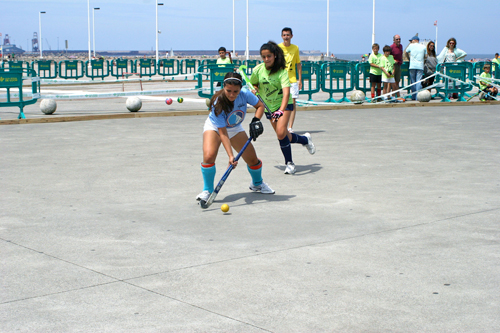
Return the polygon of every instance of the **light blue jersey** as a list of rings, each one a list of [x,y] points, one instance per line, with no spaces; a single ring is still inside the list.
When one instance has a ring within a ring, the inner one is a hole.
[[[247,104],[254,106],[259,102],[258,98],[249,90],[243,86],[238,96],[234,102],[234,106],[232,111],[228,115],[226,112],[222,112],[216,117],[213,109],[209,116],[210,121],[218,128],[231,128],[237,126],[242,123],[245,117],[247,110]]]
[[[410,54],[410,64],[409,69],[416,69],[423,70],[424,68],[424,58],[426,51],[426,47],[423,45],[416,43],[411,43],[406,50],[406,52]]]

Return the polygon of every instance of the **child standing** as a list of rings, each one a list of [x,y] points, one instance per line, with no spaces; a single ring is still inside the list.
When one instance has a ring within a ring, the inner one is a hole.
[[[283,50],[275,43],[270,41],[261,46],[260,51],[263,62],[255,67],[250,78],[250,83],[257,87],[262,98],[273,114],[266,113],[266,117],[270,120],[273,127],[277,135],[282,153],[284,157],[286,166],[284,174],[295,174],[296,168],[292,158],[291,143],[298,143],[307,148],[310,154],[314,154],[316,150],[309,133],[302,136],[288,131],[288,125],[291,112],[293,109],[293,100],[290,94],[290,83],[288,73],[286,69],[286,62]]]
[[[220,67],[224,67],[225,64],[232,64],[232,60],[230,57],[226,57],[227,52],[225,47],[220,47],[218,50],[219,57],[217,60],[216,64],[222,66]]]
[[[376,43],[372,45],[372,52],[368,60],[370,64],[370,73],[371,93],[371,97],[373,101],[376,96],[380,96],[381,92],[382,72],[380,65],[382,55],[378,53],[379,51],[379,44]],[[375,96],[375,88],[377,94]]]
[[[395,82],[394,74],[394,65],[395,61],[393,56],[391,54],[391,46],[385,45],[383,49],[384,55],[381,59],[380,64],[382,72],[382,82],[384,82],[383,93],[384,95],[390,93],[391,89],[395,91],[397,90],[397,86]],[[387,96],[383,99],[388,99]]]
[[[480,90],[483,92],[480,98],[481,101],[485,101],[487,99],[494,99],[492,98],[488,98],[488,95],[495,98],[498,93],[498,89],[492,85],[490,84],[490,80],[479,81],[480,85]],[[480,77],[487,79],[491,79],[492,76],[490,72],[491,70],[491,65],[486,63],[483,67],[483,73],[481,73]]]

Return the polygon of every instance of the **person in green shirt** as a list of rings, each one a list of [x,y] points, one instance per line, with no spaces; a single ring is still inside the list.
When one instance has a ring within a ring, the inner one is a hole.
[[[224,65],[228,64],[232,64],[232,60],[230,56],[226,58],[226,54],[230,54],[231,53],[227,52],[225,47],[220,47],[218,50],[219,57],[217,60],[216,64],[220,66],[221,67],[225,67]]]
[[[290,84],[284,52],[275,42],[270,41],[261,46],[260,52],[263,62],[255,67],[250,78],[250,83],[256,87],[262,99],[269,109],[270,113],[266,113],[266,117],[271,121],[271,124],[275,130],[286,165],[285,174],[293,174],[297,171],[292,158],[291,143],[296,143],[301,144],[308,149],[309,154],[314,154],[316,150],[309,133],[305,133],[305,135],[299,135],[288,131],[288,125],[291,113],[293,109],[293,100],[290,91]]]
[[[370,75],[371,91],[371,95],[372,101],[376,96],[380,96],[381,92],[382,72],[380,65],[382,55],[378,53],[379,51],[379,44],[376,43],[372,45],[372,53],[370,55],[368,60],[370,64]],[[375,95],[375,87],[377,90],[377,95]]]
[[[391,54],[391,50],[392,50],[390,46],[386,45],[383,49],[384,55],[381,59],[380,64],[382,72],[382,82],[384,83],[383,90],[383,95],[390,93],[391,88],[396,91],[398,87],[395,82],[394,73],[394,66],[395,62],[394,58]],[[385,96],[384,99],[388,99]]]
[[[485,94],[480,94],[480,100],[484,101],[485,100],[487,95],[494,97],[498,94],[498,89],[492,85],[490,80],[486,80],[492,78],[492,76],[490,73],[491,67],[488,63],[483,66],[483,73],[481,73],[480,77],[485,78],[485,80],[479,82],[480,86],[480,90]]]
[[[493,65],[492,71],[494,72],[498,69],[497,68],[496,66],[500,66],[500,62],[499,53],[496,53],[494,59],[492,59]]]

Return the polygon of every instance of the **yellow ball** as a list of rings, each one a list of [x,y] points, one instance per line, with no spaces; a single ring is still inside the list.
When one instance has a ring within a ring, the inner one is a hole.
[[[209,107],[210,107],[210,99],[207,98],[206,101],[206,106]]]
[[[227,212],[229,211],[229,206],[227,204],[223,204],[221,207],[221,211],[226,213]]]

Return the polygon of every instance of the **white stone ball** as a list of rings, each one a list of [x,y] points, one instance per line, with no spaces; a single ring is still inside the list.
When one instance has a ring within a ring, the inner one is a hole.
[[[417,100],[420,102],[429,102],[431,99],[431,93],[427,90],[422,90],[424,91],[420,91],[417,95]]]
[[[142,100],[138,97],[128,97],[126,101],[126,108],[131,112],[136,112],[140,110],[142,106]]]
[[[43,99],[40,104],[40,110],[45,114],[52,114],[56,111],[57,107],[57,104],[55,100],[51,99]]]
[[[355,90],[351,93],[350,100],[353,102],[364,102],[365,98],[365,94],[361,91],[359,90]]]

